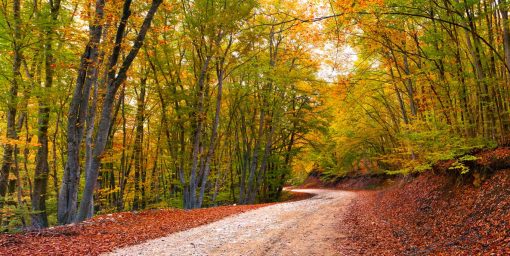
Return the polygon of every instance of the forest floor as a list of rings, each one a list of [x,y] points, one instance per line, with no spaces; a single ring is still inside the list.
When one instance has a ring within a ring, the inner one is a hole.
[[[455,180],[448,176],[429,173],[421,175],[409,181],[401,181],[401,184],[377,191],[359,191],[357,199],[353,201],[346,217],[339,225],[338,231],[348,230],[346,243],[339,245],[339,249],[349,255],[510,255],[510,170],[503,170],[496,173],[478,187]]]
[[[460,175],[449,168],[455,160],[441,162],[434,166],[434,170],[420,174],[383,180],[375,177],[359,177],[343,180],[333,187],[344,189],[346,184],[351,187],[378,187],[378,190],[357,190],[357,196],[350,205],[345,218],[338,222],[338,233],[347,231],[345,240],[337,245],[338,250],[344,255],[510,255],[510,148],[499,148],[494,150],[485,150],[474,154],[478,160],[466,164],[471,168],[469,173]],[[307,185],[311,187],[321,185],[316,178],[312,178]]]
[[[188,211],[175,209],[151,210],[139,212],[126,212],[97,216],[81,224],[61,226],[37,231],[15,234],[0,234],[0,255],[97,255],[114,250],[116,248],[137,244],[147,240],[164,236],[168,234],[188,229],[219,220],[228,216],[259,208],[267,205],[235,206],[226,206],[193,210]]]
[[[36,231],[13,234],[0,234],[0,255],[97,255],[109,252],[118,248],[138,244],[148,240],[166,236],[166,235],[204,225],[237,214],[268,206],[273,204],[259,204],[252,205],[224,206],[191,210],[170,209],[148,210],[137,212],[125,212],[95,216],[91,219],[77,225],[69,225],[50,228]],[[310,198],[311,194],[293,192],[284,200],[289,201],[296,201]]]

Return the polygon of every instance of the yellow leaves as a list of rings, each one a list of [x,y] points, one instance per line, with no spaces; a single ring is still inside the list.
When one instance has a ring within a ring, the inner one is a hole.
[[[310,92],[312,91],[313,87],[311,83],[304,81],[299,81],[297,82],[296,83],[296,88],[301,91]]]
[[[189,71],[185,70],[183,70],[180,75],[181,79],[186,80],[187,80],[193,77],[193,73],[192,75]]]
[[[161,33],[167,33],[175,30],[174,26],[166,25],[161,25],[159,26],[153,26],[153,28],[151,28],[151,33],[153,33],[157,35]]]
[[[12,139],[4,137],[2,138],[0,138],[0,144],[3,145],[8,145],[20,147],[26,147],[24,146],[34,147],[38,147],[42,146],[38,143],[32,141],[28,142],[24,139]]]
[[[384,6],[384,0],[360,0],[362,1],[354,0],[337,0],[334,2],[334,6],[342,12],[345,13],[353,13],[361,11],[365,11],[370,10],[376,7],[379,7]]]
[[[176,7],[175,8],[176,3],[172,2],[165,1],[165,3],[164,1],[160,7],[160,11],[167,12],[171,12],[175,11]]]
[[[116,187],[112,189],[108,188],[100,189],[98,189],[96,191],[99,196],[104,196],[114,194],[119,192],[120,191],[120,187]]]

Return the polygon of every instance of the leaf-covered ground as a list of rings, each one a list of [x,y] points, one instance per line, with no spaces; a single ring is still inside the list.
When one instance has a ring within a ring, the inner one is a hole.
[[[133,212],[127,212],[98,216],[82,224],[71,226],[58,227],[24,234],[5,234],[0,236],[0,255],[95,255],[111,251],[116,248],[136,244],[144,241],[209,223],[231,215],[240,213],[265,206],[266,205],[226,206],[186,211],[176,209],[150,210],[137,213]]]
[[[510,255],[510,168],[493,172],[477,187],[473,185],[475,177],[468,175],[460,177],[447,172],[448,163],[444,163],[443,170],[419,175],[418,177],[400,181],[399,185],[380,191],[370,191],[360,192],[357,200],[352,204],[347,218],[341,225],[350,227],[347,241],[339,241],[339,250],[349,249],[348,253],[354,255]],[[510,149],[498,150],[478,153],[477,166],[504,165],[510,155]]]
[[[97,216],[83,223],[76,225],[69,225],[46,229],[40,231],[17,234],[0,234],[0,255],[96,255],[112,251],[117,248],[137,244],[142,242],[216,221],[231,215],[237,214],[269,205],[268,204],[225,206],[192,210],[169,209],[153,210],[138,212],[126,212]],[[291,201],[302,200],[313,196],[306,193],[285,193],[285,201]]]

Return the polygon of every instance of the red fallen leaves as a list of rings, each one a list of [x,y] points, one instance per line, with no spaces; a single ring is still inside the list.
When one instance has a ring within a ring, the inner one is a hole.
[[[476,156],[478,157],[477,164],[484,166],[490,166],[492,162],[493,163],[496,162],[510,163],[510,148],[496,148],[498,149],[484,151],[477,154]]]
[[[351,206],[346,218],[340,224],[342,230],[348,230],[346,241],[338,241],[339,250],[348,255],[356,254],[373,255],[510,255],[510,170],[503,170],[497,172],[482,184],[481,188],[476,188],[468,182],[460,182],[447,175],[429,173],[423,174],[409,182],[379,192],[360,192],[358,198]]]
[[[127,212],[97,216],[90,220],[81,224],[63,226],[22,234],[0,234],[0,255],[97,255],[114,250],[116,248],[136,244],[148,240],[153,239],[215,221],[231,215],[244,212],[262,207],[269,204],[261,204],[259,205],[225,206],[185,211],[176,209],[154,210],[149,210],[137,213],[133,212]]]
[[[237,214],[269,205],[269,204],[227,206],[190,210],[171,209],[153,210],[148,210],[140,212],[126,212],[97,216],[87,221],[77,225],[69,225],[46,229],[40,231],[21,234],[0,234],[0,255],[96,255],[112,251],[117,248],[137,244],[142,242],[216,221],[231,215]],[[313,195],[307,193],[291,192],[286,201],[295,201],[309,198]]]

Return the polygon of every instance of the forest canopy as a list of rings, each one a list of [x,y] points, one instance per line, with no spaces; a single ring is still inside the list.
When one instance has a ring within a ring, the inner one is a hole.
[[[332,177],[373,173],[401,174],[428,171],[437,160],[452,159],[476,149],[508,144],[510,127],[509,85],[510,65],[510,32],[507,1],[340,0],[332,1],[203,0],[97,1],[69,0],[1,0],[0,5],[0,163],[0,227],[9,231],[30,227],[37,228],[83,221],[97,213],[167,207],[198,208],[225,204],[279,201],[284,185],[298,182],[310,171],[319,171]],[[466,171],[459,165],[451,171]]]

